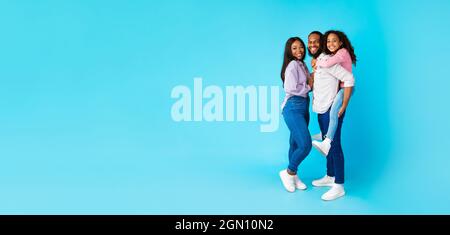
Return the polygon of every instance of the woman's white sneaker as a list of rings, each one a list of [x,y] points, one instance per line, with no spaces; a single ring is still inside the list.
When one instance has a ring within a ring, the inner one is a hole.
[[[325,175],[325,176],[320,179],[319,179],[312,181],[312,185],[317,187],[332,186],[334,185],[335,177],[331,177],[327,175]]]
[[[296,189],[305,190],[307,187],[299,178],[297,174],[294,178],[295,180],[295,185]]]
[[[284,187],[289,192],[294,192],[296,187],[295,182],[295,175],[289,175],[287,172],[287,170],[281,170],[279,174]]]
[[[343,185],[341,184],[334,184],[331,188],[331,189],[326,192],[326,193],[321,196],[322,200],[329,201],[334,200],[345,195],[345,191]]]

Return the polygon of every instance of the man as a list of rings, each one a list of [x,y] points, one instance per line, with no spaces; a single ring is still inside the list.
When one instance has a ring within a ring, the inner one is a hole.
[[[308,37],[308,54],[313,58],[312,62],[315,61],[322,52],[321,42],[323,35],[321,32],[317,31],[314,31],[310,33]]]
[[[354,79],[353,75],[338,64],[327,68],[317,67],[314,73],[313,86],[313,111],[318,113],[318,120],[321,133],[327,133],[329,122],[330,108],[337,93],[337,89],[340,81],[344,83],[344,87],[353,87],[354,83]],[[330,186],[332,188],[320,197],[327,201],[334,200],[345,195],[344,185],[344,156],[341,145],[341,133],[342,123],[345,116],[345,112],[338,118],[338,126],[333,139],[329,153],[327,157],[327,173],[323,178],[313,181],[312,184],[317,187]],[[321,54],[322,34],[314,30],[308,37],[308,52],[313,57],[312,66],[315,67],[315,60],[324,59],[330,55]]]

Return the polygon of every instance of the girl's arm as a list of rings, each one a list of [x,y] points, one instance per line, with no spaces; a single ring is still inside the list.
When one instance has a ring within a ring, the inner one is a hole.
[[[316,64],[317,66],[324,67],[330,67],[336,64],[340,64],[344,62],[346,57],[346,53],[348,54],[347,50],[344,48],[337,50],[336,54],[326,59],[322,59],[317,61]]]

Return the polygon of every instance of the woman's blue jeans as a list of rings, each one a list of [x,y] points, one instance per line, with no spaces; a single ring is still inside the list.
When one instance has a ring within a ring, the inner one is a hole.
[[[287,100],[282,113],[285,121],[290,131],[290,138],[289,159],[289,163],[288,168],[291,172],[296,173],[300,164],[306,157],[309,153],[311,149],[312,145],[310,133],[308,129],[309,119],[309,96],[306,98],[299,96],[293,96]]]

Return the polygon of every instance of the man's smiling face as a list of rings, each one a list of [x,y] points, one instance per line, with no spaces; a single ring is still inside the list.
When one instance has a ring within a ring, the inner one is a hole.
[[[320,35],[314,33],[310,35],[309,34],[308,41],[308,50],[310,54],[314,57],[316,57],[319,51],[320,45]]]

